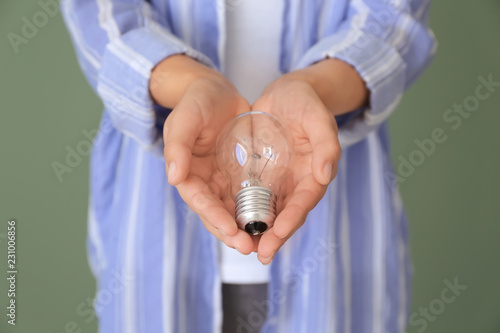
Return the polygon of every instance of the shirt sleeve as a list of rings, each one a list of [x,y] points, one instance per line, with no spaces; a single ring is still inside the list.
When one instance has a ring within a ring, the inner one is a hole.
[[[168,26],[160,23],[155,12],[146,0],[63,0],[61,6],[65,22],[75,46],[80,65],[90,84],[101,98],[115,128],[134,139],[145,148],[149,150],[158,150],[161,146],[161,137],[158,137],[155,122],[155,106],[149,92],[149,82],[152,69],[163,59],[174,54],[185,54],[213,68],[214,64],[208,57],[188,46],[172,34]]]
[[[295,64],[294,69],[303,68],[326,58],[337,58],[350,64],[356,69],[368,87],[370,96],[368,107],[352,112],[357,116],[339,127],[339,138],[342,146],[346,147],[360,141],[389,117],[398,105],[403,93],[429,64],[436,50],[437,44],[432,31],[428,28],[427,19],[430,0],[351,0],[348,5],[344,21],[336,32],[320,40]]]

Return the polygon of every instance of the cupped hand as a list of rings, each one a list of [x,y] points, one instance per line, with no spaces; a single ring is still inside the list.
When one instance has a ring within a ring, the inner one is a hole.
[[[239,95],[235,87],[220,74],[210,74],[195,80],[189,85],[164,124],[164,141],[165,145],[164,154],[169,184],[176,186],[182,198],[193,211],[198,214],[206,229],[228,246],[236,249],[242,253],[247,254],[256,249],[256,243],[247,233],[237,227],[232,211],[225,202],[231,202],[225,196],[227,185],[217,168],[214,151],[216,138],[222,127],[237,114],[249,111],[250,107],[247,101]]]
[[[261,97],[252,105],[252,110],[268,112],[280,119],[291,134],[294,156],[290,169],[289,183],[284,184],[281,192],[282,204],[274,224],[258,241],[258,258],[264,264],[269,264],[278,250],[304,223],[308,213],[312,210],[324,195],[328,185],[335,176],[337,171],[337,164],[340,158],[341,151],[338,139],[338,130],[334,116],[325,106],[311,85],[303,80],[288,79],[284,76],[271,84],[263,93]]]

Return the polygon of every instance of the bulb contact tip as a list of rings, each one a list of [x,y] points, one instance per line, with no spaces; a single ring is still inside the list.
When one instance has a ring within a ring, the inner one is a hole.
[[[251,186],[243,189],[238,192],[235,197],[236,211],[236,222],[240,228],[253,235],[258,235],[262,234],[267,230],[272,227],[276,216],[276,195],[270,190],[261,186]]]

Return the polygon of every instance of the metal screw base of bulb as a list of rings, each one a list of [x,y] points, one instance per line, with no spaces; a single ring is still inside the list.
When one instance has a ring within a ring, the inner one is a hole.
[[[236,221],[240,228],[253,235],[259,235],[263,233],[273,225],[276,215],[276,195],[270,190],[264,187],[258,186],[251,186],[243,189],[238,192],[235,197],[235,201]]]

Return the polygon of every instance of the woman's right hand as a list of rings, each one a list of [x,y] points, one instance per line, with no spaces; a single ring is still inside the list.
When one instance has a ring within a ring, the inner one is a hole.
[[[150,91],[156,103],[173,109],[165,122],[163,134],[165,146],[164,152],[166,169],[169,183],[176,186],[182,198],[193,211],[198,214],[208,231],[229,246],[235,248],[242,253],[247,254],[257,249],[251,236],[239,229],[225,202],[231,201],[224,197],[227,193],[227,183],[218,170],[215,159],[215,146],[217,135],[225,124],[237,115],[250,110],[250,105],[238,92],[236,88],[221,74],[184,55],[178,55],[167,58],[154,69],[150,83]]]

